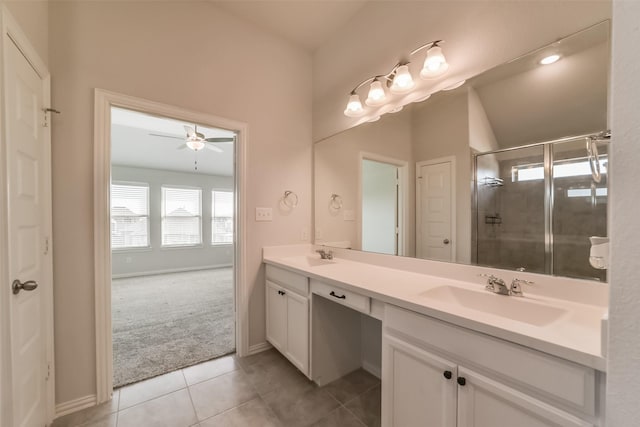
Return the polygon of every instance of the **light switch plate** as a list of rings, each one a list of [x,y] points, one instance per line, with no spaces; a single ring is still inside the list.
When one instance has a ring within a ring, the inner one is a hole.
[[[355,211],[353,210],[345,210],[343,213],[343,217],[344,221],[354,221],[356,220],[355,215]]]
[[[255,220],[258,222],[272,221],[273,219],[272,208],[261,207],[257,207],[256,209]]]

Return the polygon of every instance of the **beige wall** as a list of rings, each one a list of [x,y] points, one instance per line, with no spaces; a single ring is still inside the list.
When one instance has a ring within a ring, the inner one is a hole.
[[[248,283],[250,298],[250,345],[264,342],[264,288],[261,252],[263,246],[300,242],[302,228],[310,230],[311,204],[311,60],[308,54],[226,14],[208,2],[51,2],[50,7],[50,65],[53,77],[52,95],[55,107],[63,112],[53,123],[53,186],[55,305],[56,373],[56,401],[60,403],[95,393],[94,273],[93,264],[93,88],[100,88],[182,107],[248,123],[247,195]],[[297,192],[301,201],[295,211],[286,217],[278,213],[278,201],[286,188]],[[274,222],[257,224],[253,220],[256,206],[273,207]]]
[[[353,126],[358,120],[345,117],[343,113],[349,93],[357,83],[370,76],[386,72],[404,55],[421,44],[437,39],[445,39],[443,49],[450,66],[448,74],[441,79],[425,81],[416,78],[417,88],[426,90],[448,81],[452,83],[478,74],[483,71],[611,16],[611,3],[605,0],[587,1],[554,0],[550,1],[510,1],[477,0],[473,1],[400,1],[368,2],[347,25],[335,32],[331,39],[322,45],[314,54],[314,95],[313,134],[316,141]],[[425,55],[417,55],[418,61],[422,61]]]
[[[49,35],[48,31],[49,21],[49,2],[37,0],[16,0],[3,2],[11,14],[16,20],[22,29],[44,63],[48,65],[49,53]]]

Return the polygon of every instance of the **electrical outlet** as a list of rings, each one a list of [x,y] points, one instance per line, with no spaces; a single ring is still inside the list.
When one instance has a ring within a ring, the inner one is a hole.
[[[316,229],[315,234],[315,239],[321,239],[323,238],[323,234],[321,230],[320,229]]]
[[[304,228],[303,228],[301,232],[301,241],[306,242],[308,240],[309,236],[308,229]]]
[[[127,258],[126,256],[125,262],[127,263],[131,263],[132,261],[132,257],[128,256]]]
[[[272,221],[273,219],[272,208],[258,207],[257,206],[255,216],[255,220],[259,222]]]

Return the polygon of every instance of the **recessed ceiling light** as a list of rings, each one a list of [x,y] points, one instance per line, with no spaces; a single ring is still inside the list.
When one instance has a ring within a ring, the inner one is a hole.
[[[560,55],[554,54],[549,56],[548,56],[540,60],[540,64],[544,65],[548,65],[552,64],[556,62],[560,59]]]

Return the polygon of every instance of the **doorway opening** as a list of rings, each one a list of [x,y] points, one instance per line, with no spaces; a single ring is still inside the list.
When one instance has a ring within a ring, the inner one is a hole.
[[[110,195],[111,289],[111,314],[113,353],[113,386],[118,387],[152,377],[235,352],[234,255],[235,182],[234,167],[236,132],[195,123],[111,106],[111,174]]]
[[[405,206],[407,179],[407,162],[367,153],[360,153],[360,172],[359,176],[360,186],[360,249],[364,251],[395,255],[405,255],[407,251],[406,225],[408,212]]]

